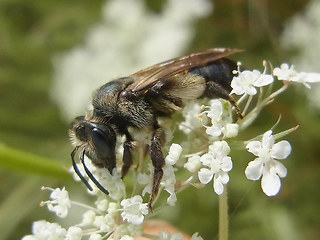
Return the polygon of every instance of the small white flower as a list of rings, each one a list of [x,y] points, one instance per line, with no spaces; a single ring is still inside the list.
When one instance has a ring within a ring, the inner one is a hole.
[[[142,224],[140,225],[136,225],[128,223],[127,224],[123,224],[118,226],[117,228],[117,232],[119,235],[120,236],[127,236],[125,235],[132,236],[141,236],[143,233],[143,228]]]
[[[230,123],[231,119],[229,115],[223,111],[223,105],[221,101],[217,99],[215,99],[211,101],[211,105],[210,106],[206,106],[205,109],[209,109],[201,113],[206,115],[211,120],[211,124],[208,126],[204,125],[207,134],[214,137],[219,137],[222,133],[225,137],[229,138],[237,136],[239,127],[238,124],[232,123]]]
[[[193,234],[191,240],[203,240],[203,239],[199,234],[198,232],[197,232]]]
[[[114,214],[113,213],[109,213],[103,216],[96,216],[94,220],[93,225],[97,227],[103,232],[108,232],[113,230],[115,226],[116,223],[115,222]]]
[[[308,88],[310,88],[310,85],[307,83],[311,83],[320,82],[320,75],[319,73],[315,73],[309,72],[311,73],[303,72],[298,72],[295,70],[293,65],[289,66],[290,65],[286,63],[282,63],[280,67],[275,68],[273,72],[275,76],[277,76],[279,80],[283,80],[290,81],[298,82],[303,84]]]
[[[219,100],[215,99],[211,101],[211,105],[204,108],[209,109],[201,113],[207,115],[207,117],[211,119],[211,125],[209,126],[204,126],[206,129],[206,133],[214,137],[217,137],[221,135],[223,127],[222,124],[222,119],[223,109],[222,104]]]
[[[221,101],[214,99],[213,101],[212,99],[209,109],[209,111],[204,111],[203,113],[207,115],[213,122],[217,122],[221,121],[221,117],[223,112],[223,107]]]
[[[62,218],[66,217],[68,213],[68,209],[71,207],[71,203],[69,198],[68,193],[65,189],[66,188],[61,189],[59,188],[53,189],[55,190],[48,188],[44,188],[47,189],[52,190],[52,194],[51,192],[50,197],[51,200],[44,202],[41,203],[43,204],[47,204],[48,209],[51,211],[56,213],[56,215]]]
[[[201,168],[198,174],[199,179],[201,183],[206,184],[210,182],[213,178],[213,185],[215,192],[219,195],[223,194],[224,189],[223,184],[228,183],[229,179],[228,173],[232,168],[232,162],[231,157],[227,156],[229,154],[230,150],[229,146],[228,146],[227,142],[223,141],[217,141],[209,146],[209,152],[201,156],[200,160],[206,168]]]
[[[287,175],[287,170],[283,164],[276,160],[277,159],[281,160],[287,158],[291,151],[291,144],[287,141],[283,140],[275,144],[275,139],[273,135],[271,129],[262,136],[262,141],[253,141],[247,144],[246,149],[247,147],[248,151],[258,157],[249,163],[245,171],[246,177],[251,180],[259,180],[262,176],[261,185],[262,189],[266,195],[270,196],[274,196],[279,192],[281,185],[280,177],[281,179]]]
[[[202,125],[200,121],[199,120],[198,115],[199,115],[201,111],[201,107],[200,104],[194,101],[190,101],[184,108],[182,112],[183,118],[184,116],[184,121],[179,124],[179,129],[185,133],[186,134],[190,134],[191,131],[198,128],[202,127]]]
[[[165,159],[166,164],[170,165],[174,165],[179,159],[182,152],[182,148],[179,144],[175,144],[173,143],[170,147],[169,152],[166,158]]]
[[[128,235],[125,235],[121,237],[120,240],[134,240],[134,238]]]
[[[159,234],[159,239],[162,240],[182,240],[183,238],[183,237],[182,233],[170,234],[172,233],[160,231]]]
[[[231,83],[231,87],[233,88],[231,92],[231,94],[241,95],[246,94],[250,95],[254,95],[258,92],[257,91],[255,87],[260,87],[268,85],[273,82],[273,78],[272,75],[267,74],[263,73],[261,75],[260,71],[256,70],[251,71],[247,70],[238,73],[238,76],[234,77]]]
[[[81,228],[73,226],[69,228],[66,235],[66,240],[81,240],[82,236],[83,233]]]
[[[199,155],[196,155],[189,157],[187,162],[184,164],[184,168],[185,168],[192,173],[193,173],[199,170],[201,166],[200,156]]]
[[[148,209],[147,204],[143,203],[142,204],[142,200],[141,196],[137,195],[131,198],[122,200],[120,204],[123,208],[123,212],[121,214],[122,218],[127,221],[133,224],[138,225],[142,223],[146,214],[148,214]]]
[[[228,123],[223,130],[223,134],[228,138],[236,137],[238,135],[239,129],[239,125],[235,123]]]
[[[94,233],[92,234],[90,234],[89,240],[102,240],[102,236],[100,234]]]
[[[289,64],[285,63],[284,63],[280,65],[280,69],[279,67],[274,68],[273,73],[274,75],[278,77],[279,80],[285,80],[290,81],[296,77],[297,73],[297,71],[295,70],[293,65],[289,66]]]
[[[96,169],[95,174],[96,177],[100,184],[104,186],[109,192],[109,196],[114,200],[119,200],[123,198],[125,194],[125,186],[121,178],[119,173],[118,173],[116,168],[114,168],[112,174],[110,174],[110,172],[105,169]],[[96,191],[99,192],[98,188],[93,185]]]
[[[109,205],[109,201],[105,198],[101,198],[103,199],[98,199],[95,203],[96,207],[97,205],[97,210],[101,211],[105,211],[107,210]],[[104,195],[103,197],[105,197]]]
[[[96,214],[93,210],[89,210],[85,212],[82,216],[82,225],[87,226],[91,225],[91,223],[92,225],[95,219],[96,215]]]
[[[28,235],[22,238],[22,240],[64,240],[67,233],[66,229],[62,228],[59,224],[55,223],[51,223],[44,220],[40,220],[33,223],[32,228],[32,234],[34,235]]]

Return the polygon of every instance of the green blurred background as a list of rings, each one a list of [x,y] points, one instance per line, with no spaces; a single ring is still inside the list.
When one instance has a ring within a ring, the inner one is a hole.
[[[71,191],[70,195],[81,198],[84,187],[74,183],[65,169],[71,167],[70,156],[71,147],[67,135],[68,123],[62,118],[58,108],[49,98],[49,92],[53,79],[53,70],[52,59],[55,54],[64,52],[83,42],[90,27],[101,20],[101,8],[105,2],[100,0],[94,1],[75,0],[61,1],[35,0],[1,0],[0,5],[0,190],[0,239],[20,239],[23,235],[30,234],[32,222],[41,219],[52,221],[59,221],[44,208],[39,207],[39,201],[48,199],[48,194],[39,190],[42,185],[55,187],[67,186]],[[258,182],[245,181],[243,171],[247,163],[254,156],[244,153],[245,162],[233,163],[238,166],[230,175],[229,193],[230,211],[230,239],[320,239],[320,233],[320,179],[319,175],[320,167],[320,136],[319,113],[309,108],[304,93],[293,87],[267,108],[247,133],[249,138],[270,128],[281,113],[282,119],[278,131],[300,124],[300,128],[286,138],[293,145],[293,152],[285,164],[288,169],[288,176],[282,180],[282,188],[278,197],[268,198],[262,192]],[[257,68],[261,69],[261,60],[268,59],[276,66],[291,59],[296,52],[289,52],[280,47],[279,38],[285,24],[291,17],[304,9],[307,4],[306,0],[292,0],[280,1],[276,0],[262,1],[227,0],[223,1],[213,1],[214,9],[211,15],[197,21],[195,25],[196,34],[188,51],[219,46],[245,49],[245,52],[236,56],[250,69]],[[178,203],[175,209],[160,216],[190,234],[197,231],[206,239],[213,239],[217,237],[218,215],[217,198],[210,185],[200,190],[191,189],[178,195]],[[165,1],[144,1],[151,11],[160,12]],[[241,180],[232,182],[232,178]]]

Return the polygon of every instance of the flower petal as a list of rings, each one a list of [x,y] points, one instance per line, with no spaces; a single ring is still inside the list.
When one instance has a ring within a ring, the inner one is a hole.
[[[216,100],[212,100],[211,103],[210,107],[210,111],[207,112],[207,116],[212,119],[212,121],[216,122],[219,121],[220,121],[222,113],[223,113],[222,103],[219,100],[215,99]]]
[[[259,154],[259,152],[262,146],[261,147],[261,142],[259,141],[253,141],[249,143],[246,146],[247,150],[256,156],[260,155]]]
[[[227,184],[229,181],[229,176],[226,172],[221,171],[217,173],[216,173],[214,177],[214,181],[219,181],[223,184]]]
[[[215,192],[219,195],[221,195],[223,193],[224,189],[224,188],[223,184],[219,181],[214,181],[213,185],[214,189]]]
[[[249,95],[255,95],[257,92],[256,88],[252,86],[248,86],[246,89],[246,93]]]
[[[272,75],[264,74],[263,74],[254,82],[254,86],[259,87],[265,86],[268,85],[273,82],[274,79],[273,79]]]
[[[231,170],[233,166],[233,164],[231,158],[232,157],[227,157],[229,156],[225,157],[224,157],[222,161],[221,167],[221,171],[222,170],[225,172],[227,172]]]
[[[249,162],[249,163],[245,171],[245,173],[246,177],[250,180],[257,180],[261,177],[263,169],[263,165],[260,159],[258,158],[253,161]]]
[[[280,178],[282,178],[286,177],[287,173],[287,168],[280,162],[276,160],[271,160],[270,162],[273,166],[273,173],[277,174]]]
[[[245,93],[243,86],[242,86],[240,77],[234,77],[231,83],[231,87],[233,88],[230,94],[232,94],[241,95]]]
[[[212,180],[213,176],[213,172],[208,169],[204,168],[202,168],[198,173],[198,177],[200,181],[202,184],[206,184],[208,183]]]
[[[229,181],[229,177],[227,173],[221,171],[217,173],[216,173],[214,177],[214,184],[213,182],[214,191],[219,195],[223,194],[224,188],[223,184],[225,184]]]
[[[273,145],[275,141],[273,134],[272,136],[272,131],[270,130],[266,132],[265,132],[262,139],[262,147],[266,149],[270,149]]]
[[[213,159],[213,158],[212,154],[207,153],[203,154],[200,158],[200,162],[201,161],[203,165],[210,167],[211,167]]]
[[[273,196],[277,195],[279,191],[281,186],[281,182],[279,176],[276,174],[268,172],[266,172],[263,176],[261,182],[261,186],[264,193],[268,196]]]
[[[284,159],[288,157],[288,156],[291,152],[291,146],[289,142],[284,140],[281,141],[273,145],[271,151],[271,157],[275,158],[276,159]]]
[[[219,124],[214,124],[210,127],[208,127],[206,128],[206,132],[209,136],[210,135],[214,137],[217,137],[221,135],[222,131],[222,126]]]

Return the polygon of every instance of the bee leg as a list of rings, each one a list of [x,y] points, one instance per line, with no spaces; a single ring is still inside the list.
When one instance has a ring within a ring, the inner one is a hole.
[[[157,197],[160,185],[161,180],[163,176],[163,168],[165,164],[165,160],[162,153],[161,148],[161,140],[163,136],[163,132],[161,128],[159,126],[154,132],[151,142],[150,149],[150,154],[152,162],[154,169],[154,174],[152,187],[152,191],[149,199],[148,206],[150,213],[152,210],[152,204],[156,197]]]
[[[128,131],[127,130],[125,134],[126,136],[126,140],[123,145],[124,150],[123,153],[123,163],[121,171],[121,178],[123,179],[128,172],[130,168],[133,163],[132,156],[132,143],[133,139]]]
[[[243,118],[243,116],[240,109],[234,99],[230,94],[228,90],[225,89],[220,85],[212,81],[208,81],[207,83],[206,81],[206,87],[205,91],[203,95],[206,97],[211,98],[221,98],[229,101],[236,109],[236,111],[240,118]]]

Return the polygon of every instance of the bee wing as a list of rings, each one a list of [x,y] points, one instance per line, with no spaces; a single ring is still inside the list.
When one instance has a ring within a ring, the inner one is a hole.
[[[238,49],[220,48],[215,48],[211,49],[208,49],[204,51],[193,53],[189,55],[178,58],[175,58],[155,65],[140,71],[129,76],[134,79],[134,83],[128,86],[126,90],[129,90],[137,96],[143,95],[153,86],[158,83],[162,81],[163,84],[165,84],[165,80],[170,79],[175,75],[184,73],[187,74],[189,70],[198,67],[204,66],[214,61],[240,51],[242,51]],[[192,84],[188,84],[190,89],[193,87]],[[196,86],[197,81],[194,81],[194,82]]]

